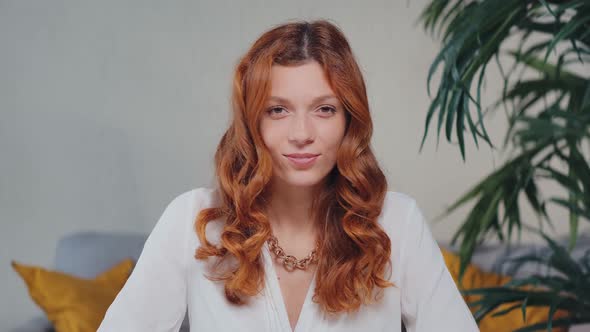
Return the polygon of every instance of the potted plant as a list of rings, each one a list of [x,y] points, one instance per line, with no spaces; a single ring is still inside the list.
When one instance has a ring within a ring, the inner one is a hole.
[[[518,258],[518,263],[534,261],[549,267],[552,273],[515,280],[501,287],[470,290],[465,293],[482,295],[472,306],[477,308],[474,314],[477,320],[489,314],[500,315],[509,311],[493,312],[500,304],[515,303],[509,310],[524,310],[528,306],[547,306],[552,313],[561,308],[569,312],[569,317],[554,320],[550,314],[547,322],[519,330],[528,331],[590,322],[590,253],[575,261],[569,253],[575,247],[580,222],[590,221],[590,167],[583,149],[590,145],[590,81],[588,77],[590,56],[590,0],[430,0],[420,16],[424,28],[442,39],[442,46],[430,68],[428,76],[428,92],[432,99],[426,118],[420,151],[424,145],[431,123],[436,121],[437,141],[443,128],[448,142],[456,138],[462,159],[466,161],[465,134],[470,134],[476,146],[482,141],[495,149],[485,127],[486,114],[503,108],[507,116],[508,128],[501,148],[510,152],[508,160],[465,193],[436,219],[444,217],[467,203],[475,203],[452,239],[452,244],[459,243],[462,275],[477,246],[492,237],[508,244],[527,227],[521,220],[521,196],[538,217],[537,230],[553,253],[545,257],[531,256]],[[481,96],[483,82],[490,64],[498,67],[502,75],[502,92],[491,105],[482,105]],[[569,226],[569,243],[565,248],[542,232],[542,226],[566,222]],[[562,196],[544,198],[539,191],[539,184],[544,181],[555,182],[563,192]],[[547,213],[547,204],[556,204],[568,210],[569,220],[552,220]],[[429,89],[434,76],[439,69],[442,74],[435,93]],[[513,62],[507,68],[506,61]]]

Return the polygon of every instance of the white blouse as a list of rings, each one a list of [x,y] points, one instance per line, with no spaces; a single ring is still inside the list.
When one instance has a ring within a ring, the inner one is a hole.
[[[201,208],[217,206],[219,197],[214,189],[202,187],[191,190],[179,195],[168,205],[149,236],[132,274],[107,311],[97,332],[179,331],[187,309],[191,332],[212,331],[249,331],[292,332],[287,313],[269,249],[266,243],[263,250],[265,277],[265,288],[258,296],[251,297],[247,305],[237,307],[226,300],[222,282],[209,281],[204,275],[209,260],[197,260],[192,256],[200,244],[192,224]],[[329,331],[383,331],[400,332],[402,319],[408,332],[452,331],[456,332],[479,331],[474,319],[446,267],[440,250],[415,200],[404,193],[388,191],[379,221],[391,240],[392,273],[389,280],[397,286],[385,288],[380,302],[362,306],[357,313],[333,316],[325,315],[311,299],[315,285],[315,277],[310,285],[295,328],[294,332]],[[207,239],[212,243],[218,243],[222,223],[215,220],[207,225]]]

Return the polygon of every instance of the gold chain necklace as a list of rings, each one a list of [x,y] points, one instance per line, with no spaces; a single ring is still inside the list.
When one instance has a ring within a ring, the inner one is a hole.
[[[309,254],[303,259],[299,260],[295,257],[291,255],[286,255],[283,249],[278,245],[278,240],[272,233],[267,241],[269,245],[269,249],[274,253],[277,258],[283,265],[287,271],[292,272],[297,268],[302,270],[306,270],[310,264],[317,263],[318,259],[317,251],[319,247],[319,241],[316,245],[316,248]]]

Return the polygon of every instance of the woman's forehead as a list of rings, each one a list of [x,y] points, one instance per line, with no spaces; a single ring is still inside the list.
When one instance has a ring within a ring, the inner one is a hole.
[[[287,66],[273,65],[271,72],[270,79],[271,91],[268,99],[271,100],[284,102],[289,101],[305,99],[311,102],[333,98],[338,99],[332,89],[321,65],[316,62],[309,62],[304,64],[295,66]]]

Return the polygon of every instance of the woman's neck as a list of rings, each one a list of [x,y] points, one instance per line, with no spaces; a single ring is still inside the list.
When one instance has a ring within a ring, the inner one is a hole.
[[[282,185],[281,186],[275,185],[272,189],[272,193],[270,197],[268,209],[269,209],[269,221],[274,234],[280,239],[288,237],[292,239],[315,237],[318,229],[311,210],[312,202],[316,188],[314,187],[298,187]]]

